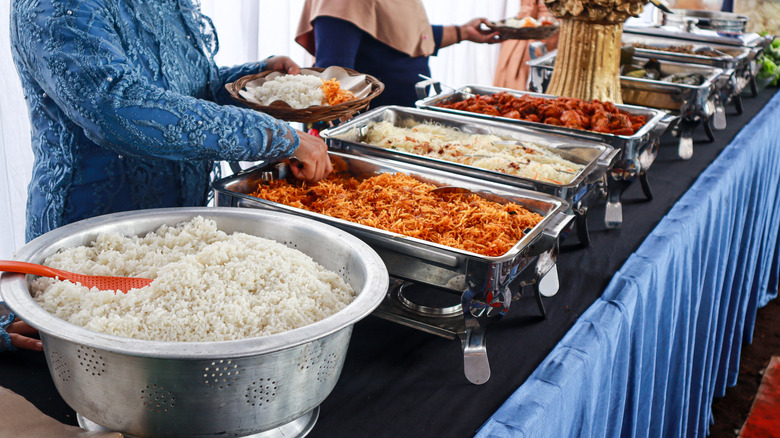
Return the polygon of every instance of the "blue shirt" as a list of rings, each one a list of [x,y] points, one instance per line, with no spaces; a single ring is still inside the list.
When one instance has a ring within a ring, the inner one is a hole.
[[[371,102],[371,107],[386,105],[414,106],[417,99],[415,84],[423,80],[419,75],[431,76],[427,57],[412,57],[381,42],[348,21],[328,16],[320,16],[313,21],[315,48],[315,67],[327,67],[333,65],[350,68],[375,77],[385,84],[385,90]],[[442,26],[432,26],[436,50],[440,47],[443,31]]]
[[[298,145],[299,139],[290,125],[250,109],[233,106],[223,84],[263,69],[263,62],[219,69],[212,59],[219,45],[211,22],[191,0],[13,0],[11,15],[12,50],[29,109],[34,157],[32,180],[28,189],[27,240],[72,221],[107,213],[146,208],[205,205],[215,160],[241,161],[274,160],[290,157]]]

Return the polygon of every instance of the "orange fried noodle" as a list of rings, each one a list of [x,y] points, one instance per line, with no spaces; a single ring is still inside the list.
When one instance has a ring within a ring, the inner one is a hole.
[[[302,182],[290,183],[284,180],[273,181],[269,184],[261,184],[252,195],[264,199],[365,225],[488,256],[500,256],[510,250],[523,236],[526,229],[534,227],[541,221],[542,216],[513,203],[501,204],[489,201],[474,194],[444,193],[429,193],[435,186],[420,181],[406,174],[383,173],[360,181],[342,173],[333,172],[328,178],[312,185]]]
[[[324,79],[321,87],[324,95],[327,101],[328,105],[334,105],[354,99],[354,94],[350,91],[341,88],[340,83],[337,79],[333,78],[326,81]]]

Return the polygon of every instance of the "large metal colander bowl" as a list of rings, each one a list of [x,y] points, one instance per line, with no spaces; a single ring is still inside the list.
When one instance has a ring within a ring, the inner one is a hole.
[[[385,296],[388,285],[387,269],[378,255],[362,241],[343,231],[309,219],[276,212],[234,208],[176,208],[118,213],[80,221],[49,232],[27,244],[16,255],[17,260],[39,263],[59,249],[90,244],[100,232],[117,232],[124,235],[143,235],[164,224],[174,225],[199,215],[216,221],[219,229],[228,233],[237,231],[272,239],[301,251],[326,268],[339,273],[357,294],[355,300],[340,312],[311,325],[269,336],[231,341],[174,343],[138,340],[94,332],[58,319],[38,306],[30,296],[28,278],[21,274],[4,273],[0,279],[1,296],[18,316],[40,331],[49,368],[56,387],[65,401],[90,423],[137,437],[240,437],[291,426],[306,429],[316,421],[317,408],[335,386],[342,369],[353,325],[373,311]]]

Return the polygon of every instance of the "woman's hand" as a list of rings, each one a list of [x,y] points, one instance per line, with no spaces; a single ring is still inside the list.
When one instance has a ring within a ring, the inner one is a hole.
[[[37,334],[37,330],[33,328],[23,321],[17,319],[5,329],[10,336],[12,345],[17,348],[39,351],[43,351],[41,340],[30,337],[31,336]]]
[[[498,32],[482,29],[480,24],[489,24],[488,20],[484,18],[475,18],[460,26],[460,30],[463,40],[479,43],[497,43],[503,41],[499,36]]]
[[[265,60],[266,64],[265,70],[269,70],[276,71],[287,74],[291,74],[295,75],[300,73],[300,67],[290,58],[286,56],[272,56]]]
[[[311,182],[316,182],[326,177],[332,170],[332,166],[327,151],[327,147],[325,143],[321,138],[305,133],[301,131],[297,131],[300,140],[298,148],[294,152],[293,156],[299,163],[292,163],[291,168],[293,174],[296,178]]]

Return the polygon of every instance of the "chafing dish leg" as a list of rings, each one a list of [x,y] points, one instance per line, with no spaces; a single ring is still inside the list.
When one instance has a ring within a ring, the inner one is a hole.
[[[707,135],[709,142],[713,142],[715,139],[714,133],[712,128],[709,123],[705,120],[704,125],[705,134]]]
[[[718,102],[715,107],[715,111],[713,115],[712,122],[714,128],[718,130],[724,130],[727,126],[727,122],[725,112],[725,108],[722,102]],[[705,120],[705,130],[709,124]],[[713,141],[714,139],[709,140]]]
[[[734,104],[737,114],[742,114],[744,110],[742,98],[741,94],[737,94],[733,96],[732,100]]]
[[[589,247],[590,242],[588,226],[587,221],[587,214],[577,213],[576,215],[575,224],[576,232],[581,246],[585,248]]]
[[[605,226],[611,229],[618,228],[622,223],[622,195],[626,188],[630,185],[630,181],[609,179],[607,202],[605,212]]]
[[[489,380],[491,373],[486,350],[485,337],[485,329],[480,326],[466,329],[466,332],[460,335],[462,345],[464,362],[464,373],[469,382],[479,385],[483,384]]]
[[[691,158],[693,154],[693,143],[692,134],[696,124],[681,122],[679,129],[679,133],[678,154],[679,158],[686,160]],[[707,124],[705,120],[705,125]]]
[[[639,176],[641,187],[648,201],[652,201],[654,197],[649,183],[648,177],[646,172],[642,172]]]
[[[749,81],[750,88],[752,97],[757,97],[758,95],[758,89],[756,79],[754,75]]]

